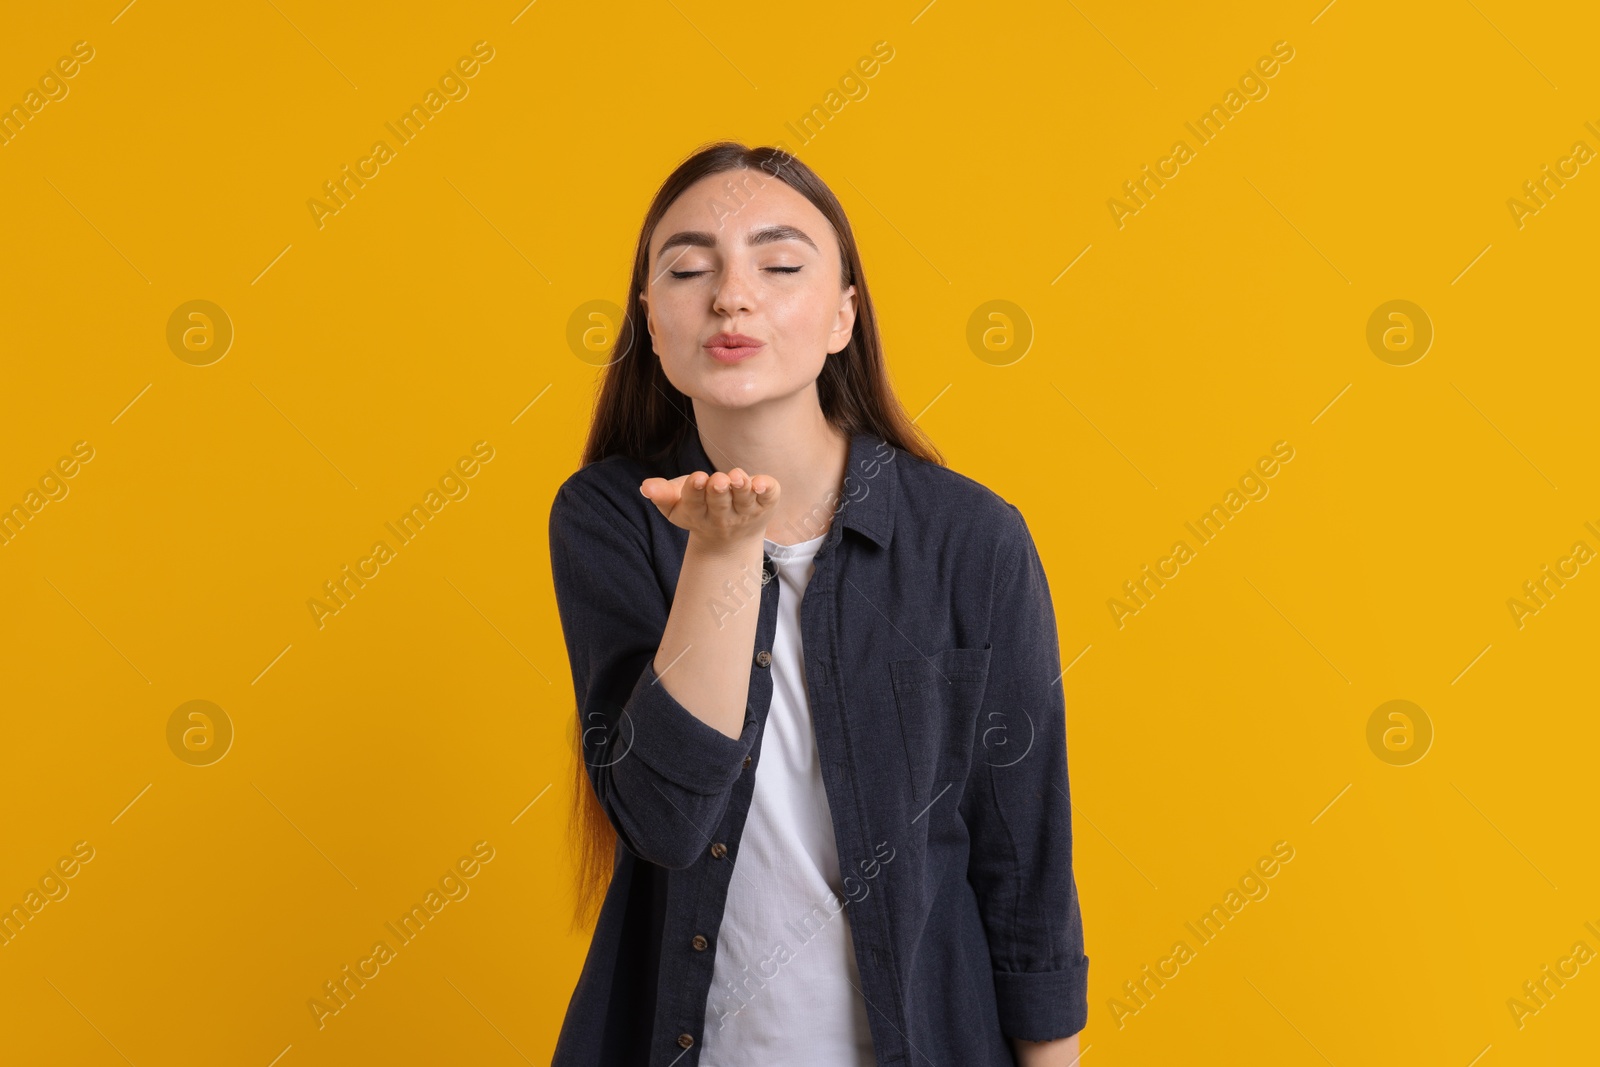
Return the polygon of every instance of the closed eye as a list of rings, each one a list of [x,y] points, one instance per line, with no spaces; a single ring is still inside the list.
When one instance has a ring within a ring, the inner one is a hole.
[[[676,279],[686,279],[710,272],[706,271],[671,271],[670,274]],[[799,272],[803,269],[801,265],[791,267],[774,267],[762,268],[766,270],[787,274],[794,274]]]

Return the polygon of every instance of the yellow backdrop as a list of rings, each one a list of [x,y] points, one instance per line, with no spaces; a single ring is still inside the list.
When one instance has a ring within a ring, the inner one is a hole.
[[[833,184],[857,228],[900,395],[953,463],[1023,509],[1048,567],[1062,637],[1080,891],[1091,963],[1090,1067],[1167,1063],[1536,1065],[1592,1058],[1600,1005],[1600,872],[1594,847],[1595,647],[1600,599],[1594,296],[1600,115],[1591,6],[1505,3],[1142,5],[813,4],[794,10],[676,0],[630,4],[319,5],[283,0],[224,5],[110,0],[9,11],[0,40],[0,188],[7,203],[0,425],[0,603],[4,603],[0,993],[7,1063],[152,1064],[546,1063],[587,943],[567,932],[570,681],[549,579],[546,521],[553,490],[577,464],[603,343],[648,196],[683,154],[718,137],[786,145]]]

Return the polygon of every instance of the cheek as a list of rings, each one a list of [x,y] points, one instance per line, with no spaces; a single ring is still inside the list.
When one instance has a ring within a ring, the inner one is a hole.
[[[785,333],[776,353],[776,358],[770,366],[773,392],[780,394],[787,394],[804,388],[816,380],[821,373],[829,356],[824,343],[826,336],[825,332],[818,334],[812,326],[810,332],[793,331]]]
[[[664,358],[681,359],[690,354],[698,339],[704,317],[697,302],[693,304],[682,295],[663,291],[651,295],[650,312],[655,332],[654,343],[657,352]]]
[[[705,365],[705,355],[699,348],[699,339],[712,328],[701,300],[688,300],[684,295],[662,291],[651,298],[651,316],[655,332],[653,338],[646,334],[646,346],[641,354],[659,362],[663,374],[672,385],[685,395],[699,397],[704,394],[703,382],[712,369]]]
[[[825,341],[834,323],[840,298],[836,288],[825,285],[813,285],[777,295],[768,299],[766,309],[767,317],[779,335],[802,343],[808,348]]]

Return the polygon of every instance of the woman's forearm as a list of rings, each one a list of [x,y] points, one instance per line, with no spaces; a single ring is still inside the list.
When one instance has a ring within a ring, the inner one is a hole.
[[[694,715],[729,737],[738,738],[743,730],[760,605],[763,550],[762,536],[710,548],[691,532],[668,619],[654,662],[655,672],[668,693]]]
[[[1078,1034],[1069,1037],[1045,1042],[1036,1042],[1017,1039],[1010,1039],[1019,1067],[1076,1067],[1080,1055]]]

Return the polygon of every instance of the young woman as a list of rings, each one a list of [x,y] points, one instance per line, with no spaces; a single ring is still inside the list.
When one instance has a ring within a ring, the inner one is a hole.
[[[807,166],[781,150],[718,142],[683,161],[655,194],[638,240],[623,326],[604,377],[581,468],[559,487],[549,516],[553,581],[577,699],[578,925],[587,925],[604,888],[594,937],[555,1048],[554,1066],[1069,1065],[1087,1016],[1086,963],[1073,867],[1060,654],[1047,579],[1021,512],[984,486],[945,467],[893,397],[856,241],[837,198]]]

